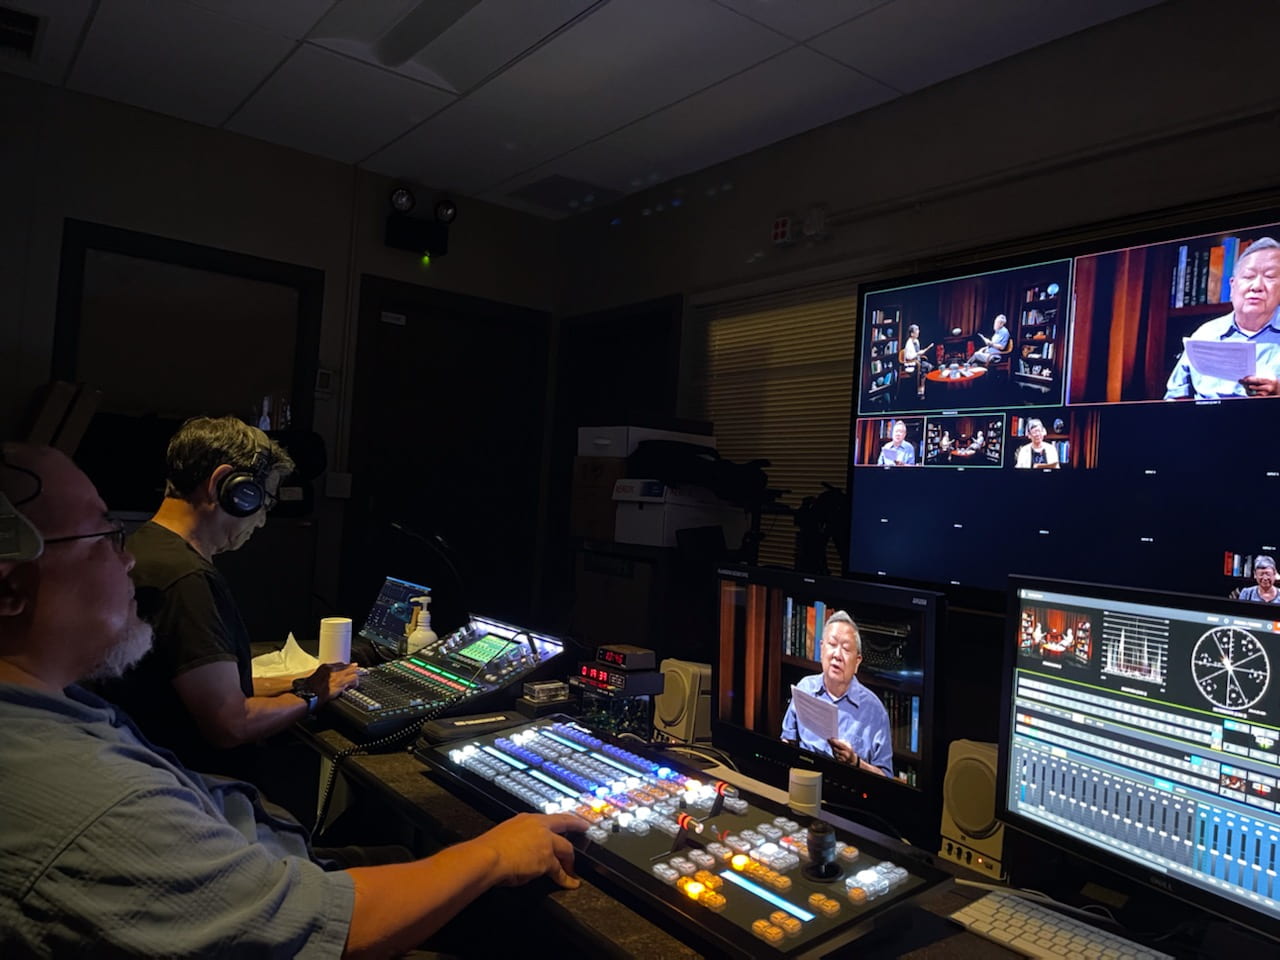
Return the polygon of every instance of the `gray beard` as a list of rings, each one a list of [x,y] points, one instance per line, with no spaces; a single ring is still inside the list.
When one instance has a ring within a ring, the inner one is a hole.
[[[151,650],[153,637],[151,625],[136,619],[134,624],[126,629],[123,636],[112,646],[100,664],[83,679],[90,680],[107,680],[119,678],[131,667],[139,661]]]

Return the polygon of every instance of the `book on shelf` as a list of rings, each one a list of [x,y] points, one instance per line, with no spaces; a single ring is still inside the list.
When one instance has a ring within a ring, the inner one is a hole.
[[[805,602],[786,597],[784,603],[782,652],[793,657],[811,660],[820,660],[821,631],[826,611],[825,603],[821,601]]]
[[[1190,307],[1198,306],[1204,302],[1204,276],[1207,272],[1206,267],[1207,251],[1197,250],[1192,257],[1187,273],[1187,288],[1184,292],[1185,303]]]
[[[1223,266],[1225,258],[1225,249],[1223,245],[1216,245],[1209,251],[1208,270],[1206,289],[1206,303],[1216,303],[1221,301],[1223,273]]]
[[[1184,305],[1184,294],[1187,271],[1188,247],[1184,244],[1179,246],[1172,287],[1172,298],[1171,307],[1179,308]]]
[[[1222,276],[1229,279],[1233,274],[1240,246],[1239,237],[1224,237],[1222,246],[1224,251],[1222,267]],[[1223,281],[1218,302],[1230,302],[1230,283]]]
[[[1254,556],[1250,554],[1242,554],[1225,551],[1224,556],[1224,563],[1223,572],[1224,576],[1242,578],[1252,578],[1254,570]]]
[[[1230,301],[1230,280],[1242,243],[1247,246],[1248,240],[1229,236],[1222,238],[1222,243],[1201,245],[1183,244],[1179,245],[1170,283],[1170,308],[1199,306]]]

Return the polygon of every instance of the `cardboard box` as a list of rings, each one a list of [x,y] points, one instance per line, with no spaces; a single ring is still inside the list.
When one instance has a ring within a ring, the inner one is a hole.
[[[637,479],[618,479],[614,485],[613,498],[617,503],[614,538],[617,542],[672,547],[677,545],[676,531],[692,527],[719,526],[724,530],[726,546],[736,550],[750,524],[746,510],[720,500],[711,491],[691,485],[683,485],[679,488],[668,486],[657,480]]]
[[[626,459],[622,457],[593,457],[577,456],[574,461],[571,495],[569,528],[570,536],[603,541],[612,541],[614,537],[616,505],[613,496],[614,483],[625,476]]]
[[[668,440],[700,445],[716,449],[715,435],[678,432],[637,426],[594,426],[578,428],[578,456],[622,458],[634,453],[641,441],[648,440]]]

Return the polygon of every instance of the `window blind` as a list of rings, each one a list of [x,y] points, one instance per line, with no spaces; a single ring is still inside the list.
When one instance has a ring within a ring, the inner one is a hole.
[[[821,494],[823,480],[842,489],[846,484],[857,296],[852,282],[840,281],[796,291],[695,307],[693,329],[699,336],[689,361],[697,368],[690,378],[697,417],[713,422],[720,455],[734,461],[768,459],[769,487],[787,491],[778,500],[797,509],[805,497]],[[759,562],[793,565],[795,525],[790,516],[763,516]],[[829,547],[828,563],[832,573],[841,573],[835,550]]]

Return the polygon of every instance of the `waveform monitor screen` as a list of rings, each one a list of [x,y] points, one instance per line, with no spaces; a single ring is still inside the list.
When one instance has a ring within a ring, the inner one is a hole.
[[[1228,600],[1013,577],[1011,581],[1009,629],[1000,743],[999,804],[1001,817],[1022,830],[1260,930],[1275,929],[1280,912],[1280,690],[1273,672],[1280,669],[1280,618],[1280,611]]]

